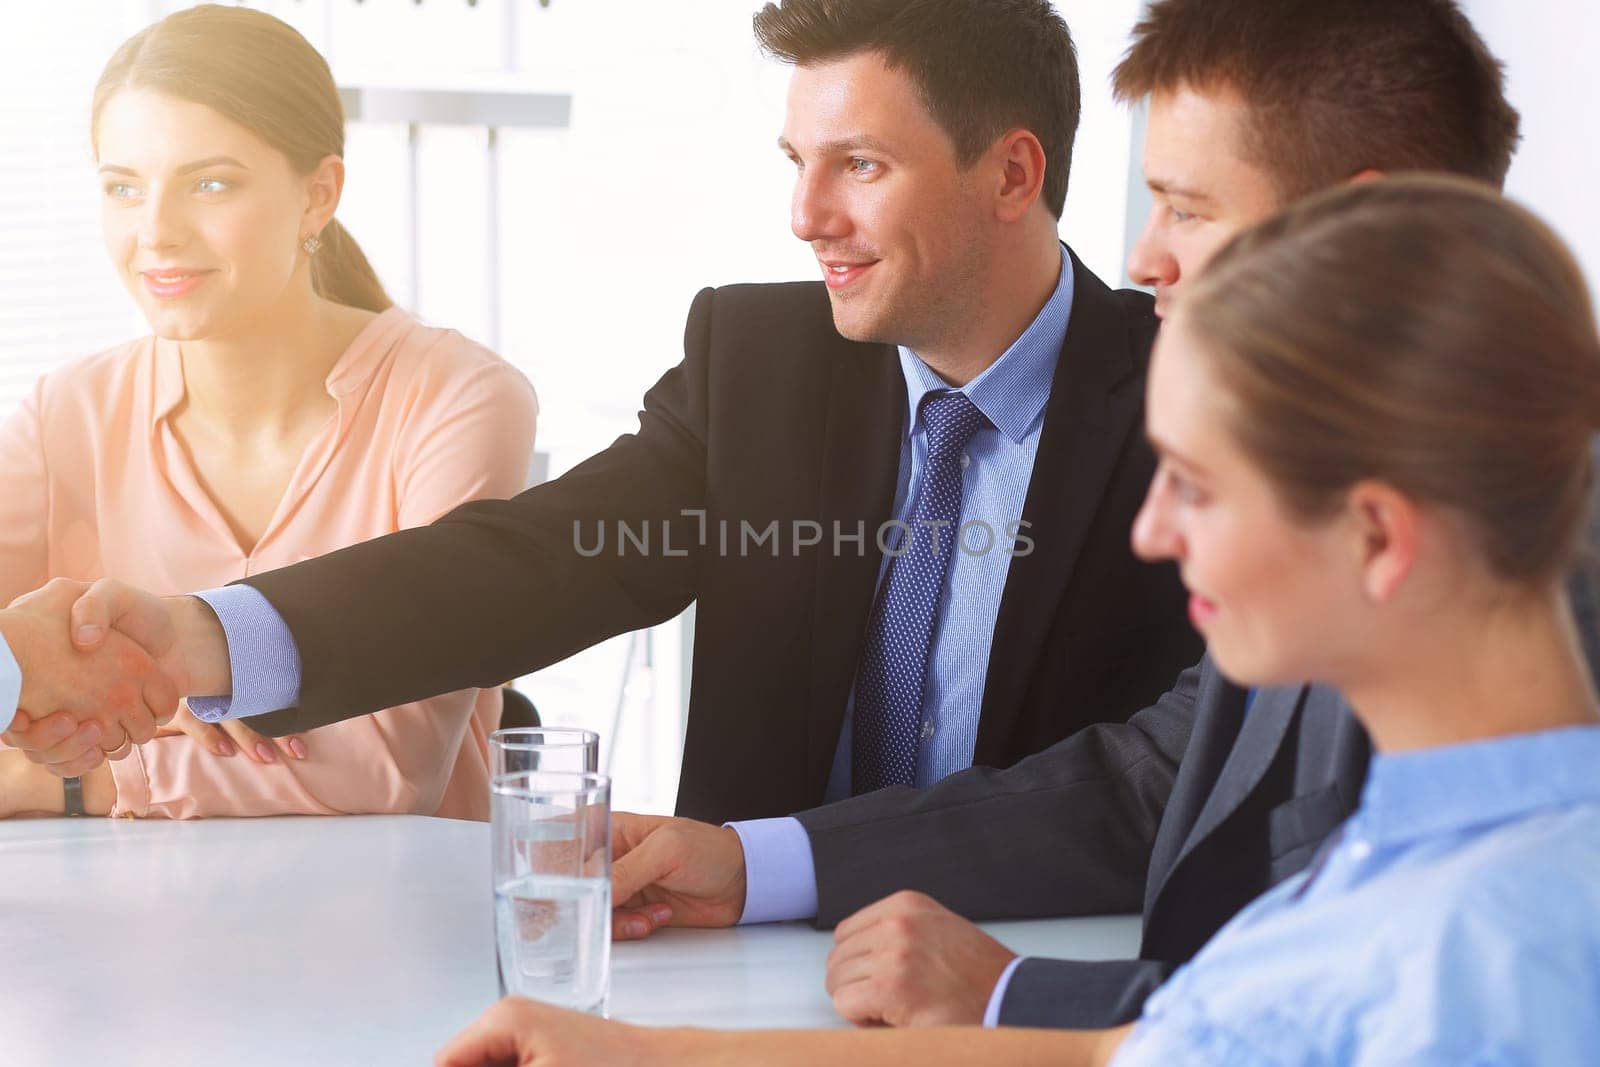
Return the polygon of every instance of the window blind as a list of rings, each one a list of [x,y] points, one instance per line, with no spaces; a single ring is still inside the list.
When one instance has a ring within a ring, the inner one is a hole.
[[[88,112],[94,80],[106,59],[125,35],[125,16],[141,5],[69,3],[6,10],[0,34],[0,200],[0,417],[8,416],[40,375],[63,363],[99,350],[135,334],[139,319],[108,263],[99,235],[97,193],[88,135]]]

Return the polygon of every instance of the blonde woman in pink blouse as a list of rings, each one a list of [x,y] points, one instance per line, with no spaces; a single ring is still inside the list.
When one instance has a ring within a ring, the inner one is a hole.
[[[45,377],[0,432],[0,604],[55,577],[116,577],[169,593],[214,586],[435,518],[468,499],[511,496],[526,485],[538,406],[527,379],[497,356],[454,332],[426,326],[392,305],[358,247],[333,217],[343,185],[343,115],[327,63],[290,26],[248,9],[207,6],[177,13],[128,40],[112,59],[96,88],[91,130],[103,188],[103,229],[112,262],[154,332]],[[403,812],[481,819],[487,816],[486,738],[501,715],[499,690],[472,690],[390,709],[273,743],[236,722],[210,727],[181,711],[174,728],[82,780],[88,812],[164,817]],[[0,752],[0,815],[65,810],[61,781],[10,751]]]

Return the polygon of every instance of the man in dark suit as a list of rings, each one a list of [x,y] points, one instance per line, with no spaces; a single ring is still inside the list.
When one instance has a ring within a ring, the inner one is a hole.
[[[974,768],[923,791],[885,790],[781,819],[714,829],[678,820],[621,819],[617,828],[618,936],[641,936],[666,921],[687,925],[807,917],[838,926],[826,982],[839,1011],[853,1021],[908,1025],[964,1022],[1102,1029],[1136,1018],[1146,996],[1252,898],[1303,868],[1358,802],[1371,753],[1367,737],[1337,693],[1315,686],[1242,691],[1204,659],[1150,707],[1124,722],[1097,725],[1006,770]],[[1501,183],[1517,139],[1518,116],[1504,98],[1500,67],[1453,3],[1439,0],[1158,0],[1149,8],[1115,80],[1121,98],[1150,102],[1144,170],[1156,204],[1130,261],[1130,274],[1157,289],[1159,308],[1233,234],[1304,192],[1390,170],[1439,168]],[[967,920],[1134,911],[1145,917],[1140,957],[1122,961],[1021,960]],[[1593,591],[1576,576],[1571,587],[1579,618],[1592,619]],[[1600,661],[1592,630],[1583,634],[1592,665]]]
[[[529,673],[614,634],[655,624],[697,604],[692,688],[678,811],[710,820],[777,815],[886,784],[926,785],[973,762],[1005,766],[1105,717],[1126,718],[1200,652],[1173,568],[1139,564],[1126,537],[1154,463],[1140,433],[1145,363],[1156,324],[1149,296],[1107,289],[1057,239],[1079,106],[1078,76],[1068,30],[1045,0],[916,0],[895,4],[785,0],[755,18],[765,50],[795,66],[781,146],[796,165],[792,228],[816,253],[825,282],[704,290],[690,310],[683,360],[646,395],[640,429],[562,477],[510,501],[470,504],[427,528],[399,533],[216,593],[174,602],[187,693],[232,693],[232,715],[277,711],[251,720],[264,733],[291,733],[428,695]],[[12,738],[62,767],[96,756],[52,744],[41,724]]]

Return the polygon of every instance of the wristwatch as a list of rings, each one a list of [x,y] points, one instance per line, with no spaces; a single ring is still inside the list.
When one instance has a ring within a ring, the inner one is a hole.
[[[64,814],[70,817],[78,817],[86,814],[83,801],[82,784],[81,777],[71,777],[63,779],[64,791]]]

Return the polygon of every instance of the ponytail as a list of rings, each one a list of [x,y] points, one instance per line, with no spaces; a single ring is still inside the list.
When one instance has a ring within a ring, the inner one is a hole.
[[[335,303],[377,312],[386,310],[393,305],[377,275],[357,243],[335,218],[320,233],[321,247],[311,259],[312,285],[318,295]]]

